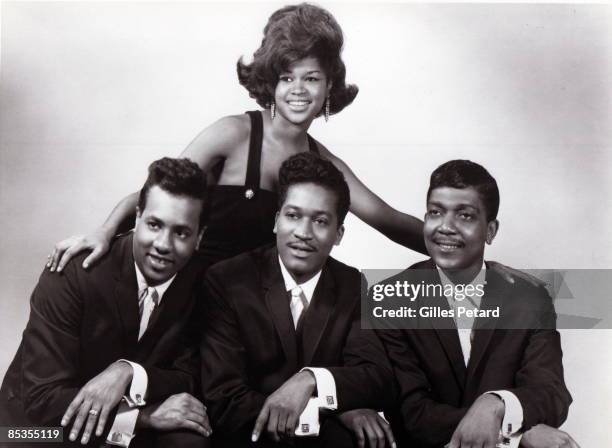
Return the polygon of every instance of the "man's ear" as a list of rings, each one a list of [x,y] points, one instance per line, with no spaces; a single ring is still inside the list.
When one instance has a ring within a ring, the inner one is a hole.
[[[279,217],[279,212],[276,212],[275,219],[275,221],[273,229],[273,233],[276,234],[277,232],[277,225]]]
[[[342,225],[338,227],[337,232],[336,239],[334,243],[334,245],[338,246],[340,243],[343,237],[344,233],[344,225]]]
[[[489,222],[488,221],[487,228],[486,243],[490,245],[493,241],[497,233],[499,228],[499,223],[496,219]]]

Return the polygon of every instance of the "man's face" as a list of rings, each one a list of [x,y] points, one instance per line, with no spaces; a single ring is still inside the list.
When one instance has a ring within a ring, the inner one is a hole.
[[[302,283],[313,277],[323,266],[333,246],[340,243],[344,231],[343,226],[338,226],[338,219],[336,207],[337,198],[335,194],[329,190],[313,183],[294,184],[288,188],[286,199],[277,215],[274,230],[277,236],[277,246],[280,257],[287,269],[298,283]]]
[[[491,243],[497,231],[498,225],[496,220],[487,223],[485,206],[478,192],[472,187],[461,189],[446,187],[441,187],[432,190],[427,202],[427,211],[424,221],[424,236],[427,249],[436,264],[442,269],[455,270],[469,270],[476,272],[480,270],[483,262],[485,243]]]
[[[197,247],[202,233],[198,231],[200,213],[203,201],[184,196],[177,196],[167,192],[158,186],[152,186],[148,192],[146,203],[144,210],[138,210],[133,241],[133,250],[135,261],[150,286],[154,286],[162,283],[169,279],[183,267],[188,261]]]

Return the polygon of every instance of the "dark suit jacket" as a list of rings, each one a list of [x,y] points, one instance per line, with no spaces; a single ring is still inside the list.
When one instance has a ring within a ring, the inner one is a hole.
[[[400,397],[392,418],[393,431],[401,442],[412,447],[441,447],[448,443],[456,427],[476,398],[487,391],[504,389],[514,393],[522,404],[524,415],[523,429],[527,429],[539,423],[559,427],[566,418],[571,398],[564,382],[559,332],[554,329],[555,316],[552,300],[543,287],[537,288],[518,278],[512,286],[492,270],[487,270],[485,292],[481,304],[481,310],[501,306],[501,316],[508,316],[503,323],[492,318],[477,318],[468,367],[464,362],[457,332],[452,318],[424,319],[419,329],[379,331],[399,383]],[[424,282],[440,284],[440,280],[432,260],[414,264],[410,269],[428,269],[422,273]],[[415,307],[431,305],[433,300],[415,300]],[[404,272],[385,282],[392,283],[408,275]],[[448,309],[446,298],[437,298],[436,302]],[[415,278],[412,274],[410,280],[414,282]]]
[[[195,302],[193,290],[199,275],[199,267],[191,262],[177,275],[153,314],[148,329],[138,342],[139,317],[137,285],[131,234],[117,239],[106,256],[97,265],[86,271],[81,266],[84,256],[77,257],[68,264],[63,273],[59,274],[44,270],[31,297],[31,313],[17,353],[7,372],[0,391],[0,417],[3,425],[59,425],[61,417],[82,386],[116,360],[123,358],[142,364],[148,375],[147,403],[155,403],[174,393],[193,391],[195,382],[199,382],[197,351],[197,341],[187,331],[189,318]]]
[[[358,271],[333,259],[328,258],[303,321],[302,345],[298,343],[291,315],[289,295],[286,291],[275,248],[261,248],[214,265],[206,273],[205,288],[208,307],[207,325],[201,351],[203,364],[202,378],[205,398],[215,431],[228,433],[241,430],[250,431],[265,399],[303,366],[324,367],[330,370],[335,379],[339,411],[357,408],[381,408],[389,403],[393,396],[392,374],[381,343],[374,332],[360,329],[360,304],[361,278]]]

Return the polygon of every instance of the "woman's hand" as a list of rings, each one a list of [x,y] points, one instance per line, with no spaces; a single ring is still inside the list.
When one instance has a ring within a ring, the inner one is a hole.
[[[61,272],[71,258],[84,250],[91,249],[91,253],[84,261],[82,266],[86,269],[108,251],[110,242],[112,235],[109,236],[108,231],[103,228],[101,228],[88,235],[80,235],[72,236],[59,242],[55,245],[52,253],[48,256],[47,267],[52,271]]]
[[[499,274],[507,281],[512,284],[515,282],[515,278],[519,278],[526,281],[534,286],[539,287],[546,287],[547,283],[536,277],[494,261],[487,261],[488,266],[493,270]]]

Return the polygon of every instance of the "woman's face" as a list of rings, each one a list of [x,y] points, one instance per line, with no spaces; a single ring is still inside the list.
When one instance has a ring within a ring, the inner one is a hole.
[[[324,71],[316,58],[308,57],[292,63],[287,72],[281,73],[275,91],[276,114],[294,124],[309,124],[322,109],[331,86]]]

